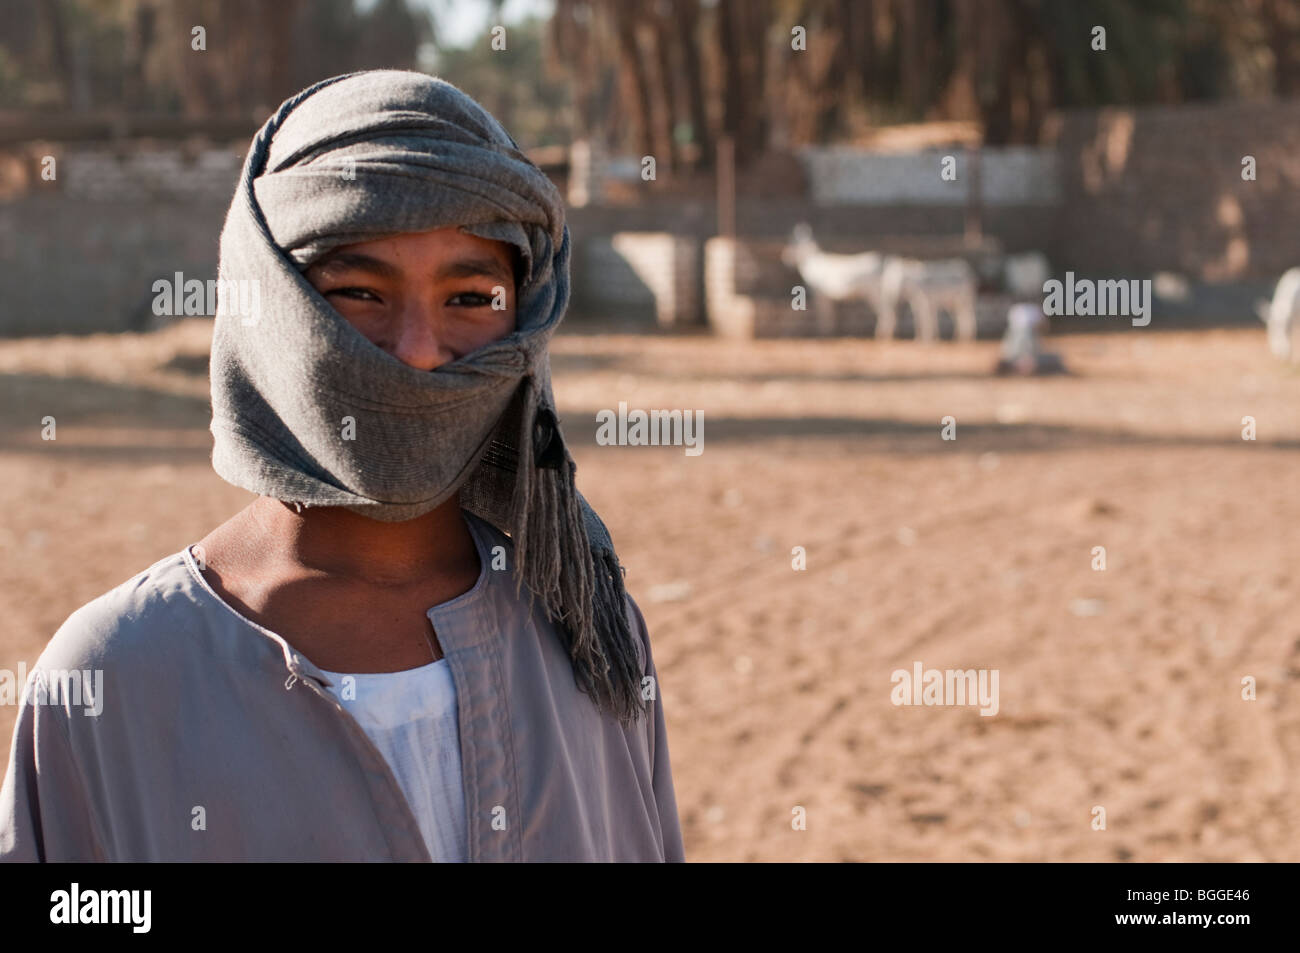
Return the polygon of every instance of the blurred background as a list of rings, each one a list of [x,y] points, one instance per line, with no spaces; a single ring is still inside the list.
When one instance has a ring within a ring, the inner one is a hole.
[[[552,347],[556,395],[584,493],[608,523],[654,641],[689,860],[1300,860],[1300,599],[1297,595],[1300,437],[1300,298],[1282,278],[1300,259],[1300,3],[1295,0],[510,0],[0,0],[0,618],[0,669],[29,666],[71,611],[204,535],[252,500],[211,471],[207,366],[211,316],[158,314],[154,281],[216,278],[217,238],[249,138],[283,99],[320,78],[374,66],[424,70],[458,85],[496,115],[566,196],[574,247],[571,313]],[[672,447],[598,446],[595,413],[620,404],[703,413],[703,454]],[[924,667],[999,671],[1000,709],[893,705],[892,671]],[[1042,316],[1044,280],[1150,281],[1150,324],[1119,316]],[[0,704],[0,752],[7,757],[16,706]]]

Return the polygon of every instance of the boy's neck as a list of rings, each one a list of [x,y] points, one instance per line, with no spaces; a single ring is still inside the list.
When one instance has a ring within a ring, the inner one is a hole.
[[[435,509],[413,520],[384,523],[339,507],[306,507],[297,513],[291,504],[262,495],[247,508],[251,543],[262,548],[265,555],[281,565],[309,574],[324,574],[360,584],[380,586],[400,586],[427,581],[432,574],[453,574],[478,560],[476,546],[461,511],[458,493]]]

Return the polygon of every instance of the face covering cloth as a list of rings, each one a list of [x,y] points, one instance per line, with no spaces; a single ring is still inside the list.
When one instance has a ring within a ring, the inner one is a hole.
[[[638,651],[626,612],[622,570],[605,526],[576,489],[574,464],[557,422],[547,346],[569,302],[570,239],[558,190],[489,113],[454,85],[418,72],[381,70],[353,73],[320,82],[284,102],[253,139],[221,234],[218,298],[211,357],[213,467],[224,480],[247,490],[303,507],[338,506],[380,521],[406,521],[434,509],[459,490],[461,506],[513,537],[515,588],[540,601],[566,642],[578,685],[603,709],[628,724],[642,713]],[[523,273],[518,280],[515,332],[429,372],[411,367],[376,346],[329,305],[301,271],[336,246],[448,226],[517,246]],[[256,314],[234,304],[237,288],[255,288]]]

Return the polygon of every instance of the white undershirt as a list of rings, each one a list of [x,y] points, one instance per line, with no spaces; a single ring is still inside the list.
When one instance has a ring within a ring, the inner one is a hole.
[[[466,816],[463,789],[455,687],[448,662],[444,659],[413,669],[389,673],[324,673],[335,683],[332,690],[386,758],[408,800],[433,862],[467,862]]]

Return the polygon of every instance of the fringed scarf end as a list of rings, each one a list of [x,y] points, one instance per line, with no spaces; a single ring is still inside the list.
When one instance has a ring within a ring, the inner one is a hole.
[[[514,500],[514,540],[516,555],[516,591],[528,587],[531,598],[540,598],[550,619],[558,626],[565,640],[579,686],[599,705],[628,726],[646,711],[640,696],[641,665],[635,636],[629,624],[622,568],[606,538],[596,547],[589,534],[589,511],[576,490],[576,466],[563,443],[554,412],[539,401],[538,389],[530,376],[527,380]]]

